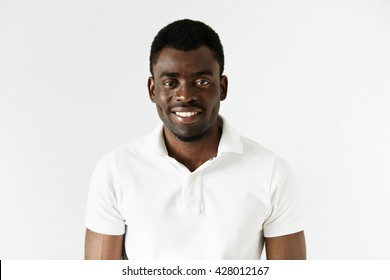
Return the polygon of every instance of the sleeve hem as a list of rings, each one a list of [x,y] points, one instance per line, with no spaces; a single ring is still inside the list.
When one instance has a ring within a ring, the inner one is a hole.
[[[125,234],[125,230],[122,228],[117,227],[117,228],[110,227],[92,226],[87,224],[83,225],[88,229],[94,232],[107,235],[121,235]]]
[[[263,229],[264,235],[264,237],[269,238],[273,237],[282,236],[299,232],[304,230],[304,222],[302,221],[295,221],[297,222],[292,222],[287,225],[284,224],[279,226],[277,225],[266,227]]]

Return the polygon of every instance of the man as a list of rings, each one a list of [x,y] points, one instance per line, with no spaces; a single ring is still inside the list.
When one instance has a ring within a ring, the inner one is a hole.
[[[219,114],[220,102],[227,97],[228,79],[223,75],[224,65],[223,47],[217,34],[208,26],[201,22],[188,20],[179,20],[168,25],[157,34],[151,46],[150,63],[151,76],[148,81],[149,97],[155,105],[162,123],[149,135],[136,140],[114,150],[99,161],[92,175],[85,224],[87,228],[85,246],[85,259],[118,259],[122,258],[137,259],[259,259],[265,242],[267,259],[306,259],[306,253],[301,210],[297,193],[293,186],[287,165],[281,158],[260,145],[238,134]]]

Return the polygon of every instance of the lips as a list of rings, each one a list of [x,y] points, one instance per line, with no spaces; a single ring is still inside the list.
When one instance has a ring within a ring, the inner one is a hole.
[[[201,114],[202,110],[200,108],[194,107],[174,107],[171,111],[177,118],[179,121],[184,122],[190,122],[195,121],[197,117]]]
[[[178,107],[173,107],[171,110],[172,113],[178,114],[184,117],[188,115],[189,116],[197,114],[202,112],[202,109],[198,107],[192,107],[180,106],[176,106]]]
[[[199,113],[197,112],[175,112],[175,114],[183,118],[190,117],[195,115]]]

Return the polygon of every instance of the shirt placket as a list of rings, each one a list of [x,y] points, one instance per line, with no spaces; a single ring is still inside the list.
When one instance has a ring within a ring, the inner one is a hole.
[[[203,170],[197,172],[186,174],[182,174],[181,190],[181,201],[183,209],[186,213],[199,214],[202,212],[203,200]]]
[[[196,170],[194,172],[190,172],[186,167],[172,158],[168,157],[168,159],[177,169],[180,173],[181,179],[181,197],[180,197],[182,208],[185,213],[199,214],[202,212],[203,208],[204,199],[203,194],[203,177],[205,170],[216,160],[214,158],[206,162]]]

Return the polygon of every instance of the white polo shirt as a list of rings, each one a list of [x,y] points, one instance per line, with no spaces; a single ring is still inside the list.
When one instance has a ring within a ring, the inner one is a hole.
[[[192,173],[185,166],[168,156],[162,133],[164,127],[160,124],[150,135],[140,138],[118,148],[103,157],[97,164],[91,178],[86,214],[85,225],[88,229],[102,234],[117,235],[125,234],[125,248],[128,259],[260,259],[263,247],[264,237],[273,237],[294,233],[303,230],[303,217],[298,192],[293,183],[290,171],[286,163],[271,151],[240,135],[223,119],[222,137],[219,144],[217,156],[206,162]]]

